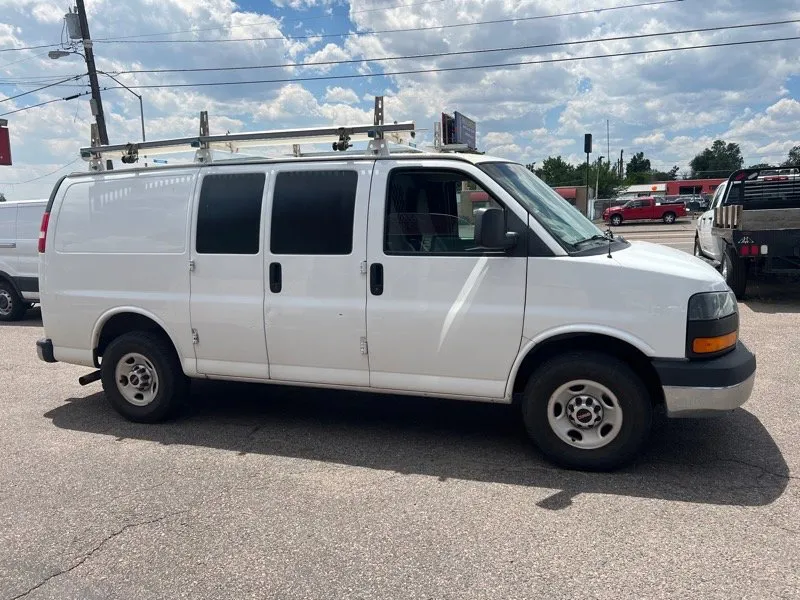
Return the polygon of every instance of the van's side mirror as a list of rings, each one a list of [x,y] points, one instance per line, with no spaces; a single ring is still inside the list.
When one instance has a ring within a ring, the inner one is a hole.
[[[503,210],[499,208],[481,208],[476,212],[475,219],[474,238],[475,244],[479,247],[494,250],[504,250],[513,247],[517,242],[518,234],[515,232],[507,232],[505,222],[505,214]]]

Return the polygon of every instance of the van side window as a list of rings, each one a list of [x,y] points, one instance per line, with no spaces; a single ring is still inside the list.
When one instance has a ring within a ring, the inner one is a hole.
[[[474,246],[475,211],[483,207],[504,208],[492,196],[466,174],[453,171],[426,170],[398,170],[391,173],[389,179],[384,232],[384,251],[388,254],[442,253],[447,254],[482,254],[483,250]]]
[[[266,176],[262,173],[209,174],[203,178],[198,209],[196,249],[199,254],[257,254],[259,250],[262,199]]]
[[[270,251],[274,254],[305,255],[346,255],[352,253],[355,202],[358,180],[358,172],[350,170],[283,171],[276,176],[273,198],[270,243]]]

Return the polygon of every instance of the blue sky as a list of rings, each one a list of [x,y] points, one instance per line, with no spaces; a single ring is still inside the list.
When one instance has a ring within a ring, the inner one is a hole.
[[[480,50],[800,18],[797,0],[685,0],[652,6],[542,19],[528,17],[637,4],[648,0],[269,0],[233,3],[225,0],[86,0],[98,68],[112,73],[145,69],[282,65],[271,69],[192,73],[129,73],[114,75],[129,86],[287,79],[284,83],[143,89],[148,139],[195,134],[200,110],[209,110],[212,132],[371,122],[372,95],[385,94],[387,119],[414,120],[422,130],[417,141],[430,143],[433,123],[442,113],[457,110],[477,120],[479,149],[522,162],[540,162],[550,154],[581,161],[583,132],[594,133],[596,156],[606,154],[606,124],[609,120],[611,154],[645,152],[655,168],[687,168],[691,158],[718,137],[741,144],[746,163],[780,161],[800,139],[800,41],[544,64],[380,77],[386,71],[445,68],[548,59],[800,35],[798,23],[600,43],[477,54]],[[87,143],[91,116],[87,97],[9,114],[14,167],[0,167],[0,190],[10,198],[44,197],[60,174],[87,166],[76,159],[78,148]],[[0,50],[43,44],[58,47],[67,2],[60,0],[0,0]],[[80,56],[49,60],[44,49],[0,52],[0,94],[8,97],[86,70]],[[102,94],[112,144],[140,140],[138,102],[128,91],[110,88]],[[85,78],[0,103],[1,113],[87,90]],[[471,23],[500,19],[524,19],[513,22],[384,34],[366,32]],[[369,58],[455,51],[462,55],[368,63]],[[353,64],[293,68],[288,64],[350,59]],[[364,78],[300,82],[301,77],[333,77],[369,74]],[[114,82],[101,75],[101,85],[112,87]],[[173,43],[185,39],[206,40],[201,43]],[[346,37],[331,36],[343,32],[365,33]],[[271,40],[216,41],[259,37]]]

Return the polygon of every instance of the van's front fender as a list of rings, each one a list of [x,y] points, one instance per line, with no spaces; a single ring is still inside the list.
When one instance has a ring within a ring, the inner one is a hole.
[[[578,323],[569,325],[554,327],[539,333],[532,339],[522,338],[520,349],[510,372],[505,391],[505,399],[511,403],[516,379],[526,356],[536,349],[542,347],[547,344],[571,335],[596,335],[614,339],[631,346],[646,356],[651,358],[655,356],[654,349],[641,339],[625,331],[596,324],[584,324]]]

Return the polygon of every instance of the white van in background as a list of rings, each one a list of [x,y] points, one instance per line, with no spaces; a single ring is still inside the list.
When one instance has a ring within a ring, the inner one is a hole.
[[[38,268],[39,258],[37,247],[40,227],[47,200],[31,200],[29,201],[8,201],[0,203],[0,321],[14,321],[20,319],[33,304],[39,300]]]
[[[190,378],[250,381],[519,404],[529,435],[551,460],[570,467],[600,469],[616,468],[636,456],[649,436],[653,412],[662,406],[670,417],[718,415],[744,404],[753,387],[757,360],[740,340],[737,302],[719,272],[695,257],[667,247],[609,237],[521,164],[483,155],[409,152],[387,156],[307,157],[250,160],[68,175],[55,185],[42,223],[40,276],[45,337],[36,342],[41,361],[79,364],[98,369],[80,379],[83,384],[100,379],[111,405],[129,420],[155,422],[174,414],[188,398]],[[474,211],[467,189],[485,192],[489,205]]]

